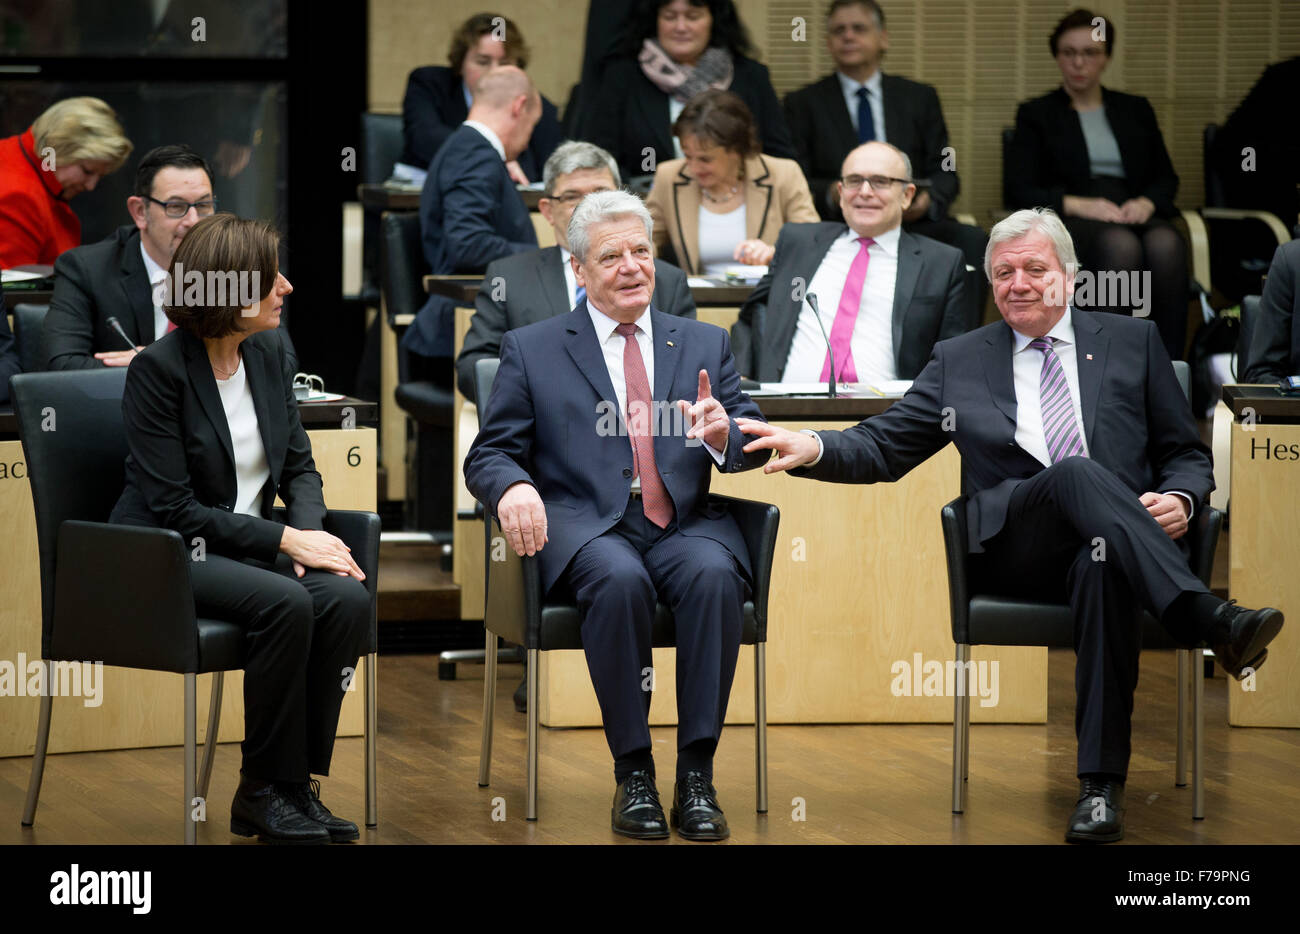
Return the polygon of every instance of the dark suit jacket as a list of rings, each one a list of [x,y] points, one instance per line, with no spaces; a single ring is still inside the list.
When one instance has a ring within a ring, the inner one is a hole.
[[[1270,65],[1217,134],[1213,155],[1224,184],[1224,193],[1228,206],[1268,210],[1277,215],[1289,229],[1296,222],[1300,204],[1300,122],[1280,115],[1293,113],[1300,84],[1300,55],[1288,60]],[[1246,146],[1254,150],[1255,163],[1251,171],[1243,171],[1243,150]]]
[[[583,126],[583,138],[609,151],[616,159],[625,178],[653,173],[657,164],[675,158],[668,96],[646,78],[635,58],[623,58],[609,63],[599,86],[593,93]],[[742,56],[735,56],[732,84],[728,89],[743,100],[753,114],[763,153],[794,160],[797,156],[766,66]],[[645,168],[643,150],[652,146],[655,154],[654,164]]]
[[[549,542],[538,554],[544,586],[550,589],[582,546],[616,526],[627,503],[633,475],[632,449],[619,417],[620,433],[602,435],[603,415],[617,400],[585,301],[570,313],[506,333],[502,342],[501,365],[480,423],[480,431],[464,463],[465,482],[473,495],[493,512],[508,486],[521,481],[534,484],[546,505]],[[731,416],[763,417],[757,407],[741,390],[725,331],[711,325],[663,314],[652,309],[655,401],[696,400],[699,370],[707,370],[714,396]],[[654,440],[656,463],[675,507],[680,533],[711,538],[726,547],[749,575],[751,570],[747,548],[731,515],[708,505],[707,496],[714,460],[702,444],[688,446],[682,433],[658,433]],[[730,472],[761,466],[769,457],[742,452],[746,439],[733,421],[722,470]]]
[[[505,256],[536,250],[539,243],[528,211],[496,150],[477,129],[463,125],[453,132],[431,163],[420,200],[420,219],[424,253],[432,274],[482,273],[490,262]],[[406,349],[431,357],[451,357],[454,302],[439,296],[431,296],[402,340]]]
[[[476,309],[456,363],[458,382],[462,395],[476,403],[475,366],[478,359],[499,357],[503,333],[571,311],[559,246],[550,246],[531,253],[523,253],[497,260],[490,264],[475,300]],[[696,318],[696,309],[684,272],[656,258],[653,305],[671,315],[692,319]]]
[[[944,219],[961,188],[957,172],[943,170],[944,150],[950,143],[937,91],[930,85],[882,73],[881,86],[886,140],[909,155],[915,178],[929,179],[931,204],[927,217],[931,220]],[[827,219],[839,219],[839,211],[827,204],[827,193],[832,183],[840,177],[843,159],[859,144],[837,75],[833,74],[786,96],[784,103],[786,118],[818,211]]]
[[[270,473],[261,497],[261,517],[233,513],[238,488],[228,423],[204,344],[185,330],[176,330],[146,348],[128,369],[123,398],[123,414],[129,453],[125,464],[126,486],[111,514],[110,522],[172,529],[180,533],[188,547],[200,536],[208,551],[230,557],[275,561],[284,527],[269,516],[277,492],[286,505],[288,525],[301,529],[321,529],[325,513],[322,487],[292,389],[292,372],[283,345],[272,331],[254,334],[240,345]]]
[[[1275,382],[1287,376],[1300,374],[1300,291],[1296,288],[1300,280],[1300,240],[1292,240],[1277,249],[1267,276],[1250,349],[1249,368],[1242,378],[1242,382]]]
[[[404,147],[400,162],[426,169],[442,145],[469,115],[464,96],[462,77],[446,66],[428,66],[415,69],[410,73],[403,101],[403,125]],[[541,181],[544,163],[563,139],[557,107],[543,96],[541,117],[531,136],[528,148],[518,157],[519,166],[531,182]]]
[[[962,457],[962,490],[968,495],[969,549],[976,552],[1003,527],[1011,494],[1019,484],[1045,467],[1015,442],[1017,408],[1012,365],[1013,331],[1000,321],[936,345],[932,357],[907,394],[885,412],[843,432],[819,431],[825,448],[821,462],[797,473],[830,482],[865,483],[896,480],[953,441]],[[1113,471],[1137,496],[1146,491],[1185,490],[1195,503],[1202,503],[1214,486],[1209,450],[1203,443],[1155,326],[1148,319],[1072,310],[1084,431],[1091,459]]]
[[[1005,205],[1012,210],[1046,205],[1062,215],[1064,195],[1086,195],[1090,190],[1090,162],[1081,123],[1065,91],[1059,88],[1042,97],[1022,103],[1018,109],[1014,136],[1003,168]],[[1144,196],[1154,203],[1156,216],[1168,218],[1178,214],[1173,202],[1179,183],[1150,103],[1143,97],[1102,89],[1103,109],[1119,147],[1130,198]]]
[[[845,224],[824,222],[816,224],[787,224],[781,232],[769,271],[747,299],[731,332],[737,365],[742,374],[761,381],[781,381],[803,302],[794,301],[792,283],[796,277],[802,278],[806,290],[835,239],[848,229]],[[900,235],[891,332],[898,378],[911,380],[920,372],[937,341],[963,333],[966,317],[965,264],[961,251],[933,240],[903,231]],[[823,313],[833,315],[839,300],[838,289],[834,295],[817,296]]]
[[[10,397],[9,381],[11,376],[21,372],[21,363],[15,343],[15,338],[9,326],[7,314],[3,313],[3,306],[0,304],[0,403],[8,402]]]

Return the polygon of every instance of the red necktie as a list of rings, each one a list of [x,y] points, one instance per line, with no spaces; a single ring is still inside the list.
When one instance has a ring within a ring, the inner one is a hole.
[[[872,238],[857,238],[861,248],[850,267],[830,333],[830,348],[837,364],[837,380],[841,382],[857,383],[857,376],[851,350],[851,342],[861,303],[861,297],[869,262],[868,247],[875,242]],[[831,361],[829,353],[822,369],[821,380],[828,380]]]
[[[623,362],[626,390],[628,433],[633,451],[635,475],[639,476],[644,515],[659,528],[666,528],[673,515],[674,507],[657,469],[651,429],[654,421],[654,412],[648,378],[636,337],[637,325],[633,323],[619,324],[616,331],[625,338]]]
[[[177,328],[177,324],[169,319],[165,334],[169,334]]]

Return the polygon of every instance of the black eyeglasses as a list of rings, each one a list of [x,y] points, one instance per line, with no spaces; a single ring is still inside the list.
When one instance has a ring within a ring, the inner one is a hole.
[[[874,191],[886,191],[892,183],[911,184],[911,180],[878,175],[866,177],[856,175],[843,176],[838,180],[843,188],[850,193],[855,192],[862,188],[864,184],[869,184]]]
[[[177,199],[162,201],[151,196],[145,196],[147,200],[163,207],[165,215],[170,218],[177,219],[184,217],[192,207],[200,217],[210,216],[215,212],[216,202],[214,198],[192,203]]]

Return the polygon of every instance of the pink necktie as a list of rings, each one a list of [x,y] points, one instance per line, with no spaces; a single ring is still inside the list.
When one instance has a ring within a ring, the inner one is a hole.
[[[636,339],[637,325],[633,323],[618,324],[616,331],[625,338],[623,361],[627,401],[627,426],[634,457],[634,470],[640,478],[643,511],[646,517],[658,527],[665,529],[673,515],[674,508],[657,468],[651,428],[654,417],[649,383],[642,356]]]
[[[861,248],[850,267],[830,333],[830,347],[837,365],[836,379],[843,382],[857,382],[857,376],[851,349],[851,342],[860,307],[862,292],[870,259],[868,249],[875,241],[871,238],[857,238]],[[828,353],[820,379],[829,380],[831,358]]]

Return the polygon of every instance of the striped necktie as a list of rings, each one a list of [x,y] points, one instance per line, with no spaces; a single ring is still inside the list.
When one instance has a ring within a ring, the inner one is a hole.
[[[1054,464],[1069,456],[1086,456],[1079,430],[1068,383],[1062,366],[1053,348],[1055,338],[1042,337],[1031,340],[1029,346],[1043,352],[1043,362],[1040,374],[1040,399],[1043,430],[1050,460]]]

